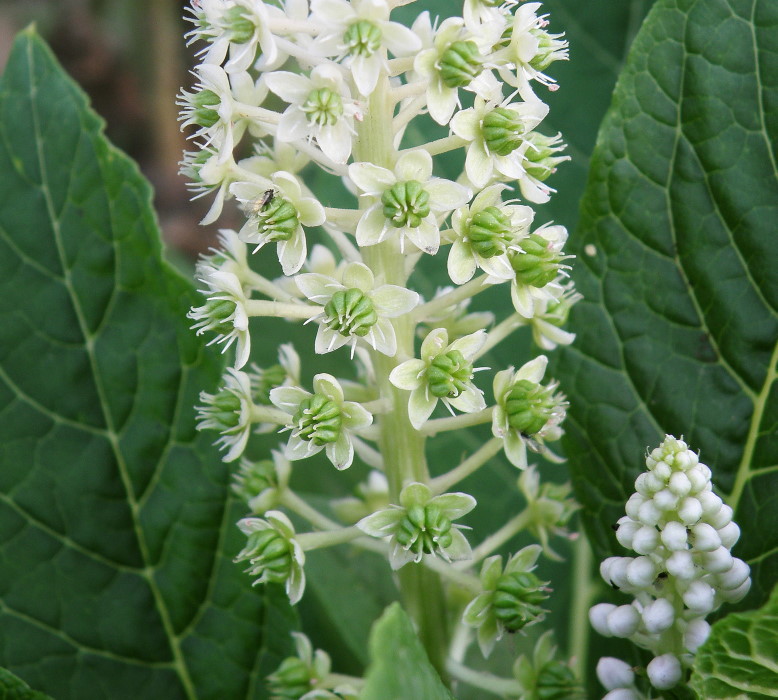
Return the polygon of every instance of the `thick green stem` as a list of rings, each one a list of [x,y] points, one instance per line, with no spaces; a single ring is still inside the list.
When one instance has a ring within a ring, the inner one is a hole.
[[[429,475],[425,454],[425,437],[412,428],[408,415],[408,395],[389,383],[389,375],[402,358],[413,357],[415,324],[411,314],[393,320],[398,345],[396,356],[391,358],[377,352],[371,353],[380,396],[391,401],[391,410],[381,415],[377,423],[379,431],[378,443],[382,454],[392,502],[397,504],[402,487],[409,482],[429,483]],[[432,663],[445,680],[445,662],[448,646],[447,618],[442,585],[439,575],[420,565],[408,564],[398,572],[401,592],[406,607],[416,623],[420,638]],[[357,125],[357,136],[353,151],[356,162],[368,162],[392,170],[397,156],[393,143],[392,115],[393,109],[387,76],[382,76],[370,98],[364,120]],[[363,257],[376,276],[389,284],[405,286],[407,279],[405,257],[400,251],[396,240],[390,239],[380,244],[362,249]],[[361,201],[363,208],[372,202]]]

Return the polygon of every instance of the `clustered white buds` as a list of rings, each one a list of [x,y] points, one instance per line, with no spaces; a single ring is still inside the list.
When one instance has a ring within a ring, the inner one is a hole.
[[[659,447],[651,451],[646,460],[647,471],[639,475],[635,483],[636,491],[626,503],[626,514],[615,527],[618,542],[638,555],[634,557],[610,557],[601,564],[600,573],[608,584],[636,598],[631,604],[618,605],[602,603],[590,609],[590,620],[596,630],[606,636],[627,638],[656,655],[647,668],[648,679],[656,689],[668,689],[680,682],[697,649],[707,638],[710,628],[704,618],[725,602],[738,602],[748,593],[751,584],[749,566],[730,552],[741,532],[732,519],[733,511],[712,491],[711,471],[683,441],[668,435]],[[602,672],[599,677],[624,676],[623,668],[613,661],[602,661],[603,668],[618,670]],[[626,687],[602,681],[609,690]],[[608,694],[609,699],[635,696]]]

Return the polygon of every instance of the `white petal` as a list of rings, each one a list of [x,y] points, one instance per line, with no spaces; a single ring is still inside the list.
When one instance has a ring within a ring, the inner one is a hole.
[[[304,263],[307,253],[307,248],[306,239],[301,226],[298,226],[296,231],[289,240],[278,242],[278,257],[285,275],[290,276],[298,272]]]
[[[311,131],[305,114],[299,110],[296,106],[291,106],[281,115],[278,126],[276,137],[279,141],[288,142],[299,140],[307,137]]]
[[[522,195],[528,200],[532,202],[541,204],[549,201],[551,189],[528,175],[519,179],[519,184]]]
[[[432,413],[437,403],[437,398],[428,391],[426,385],[412,391],[409,402],[409,418],[412,425],[415,429],[419,430],[428,419]]]
[[[356,233],[356,239],[359,246],[368,246],[378,244],[386,237],[387,231],[387,221],[383,213],[382,205],[378,203],[369,208],[363,215],[358,223]]]
[[[315,393],[323,395],[338,404],[342,404],[344,397],[342,388],[336,378],[329,374],[325,373],[316,374],[313,380],[313,387]]]
[[[420,356],[423,361],[428,362],[435,357],[443,352],[448,347],[448,331],[444,328],[438,328],[429,332],[422,343],[420,351]]]
[[[392,358],[396,354],[397,346],[396,335],[392,323],[388,319],[380,318],[365,338],[378,351]]]
[[[527,469],[527,461],[526,446],[523,439],[511,429],[504,439],[504,451],[509,461],[516,467],[522,470]]]
[[[288,103],[293,104],[300,104],[304,102],[311,91],[313,86],[310,79],[295,73],[284,71],[267,72],[263,76],[265,83],[270,90]]]
[[[473,510],[477,504],[476,499],[468,494],[458,492],[456,493],[448,493],[437,496],[431,499],[430,503],[444,510],[446,517],[450,520],[456,520]]]
[[[375,512],[359,521],[355,526],[370,536],[380,538],[390,536],[396,529],[398,524],[402,521],[405,516],[405,510],[397,508],[387,508]]]
[[[448,403],[458,410],[464,413],[472,413],[480,411],[486,408],[486,404],[482,392],[475,388],[465,390],[457,397],[447,399]]]
[[[479,119],[474,109],[470,108],[471,109],[461,110],[454,116],[449,125],[453,133],[469,141],[475,140],[479,132]]]
[[[317,142],[323,153],[337,163],[343,164],[347,161],[351,153],[352,142],[351,133],[348,127],[348,123],[344,118],[340,118],[336,123],[330,126],[322,128],[317,135]]]
[[[320,323],[315,342],[315,352],[318,354],[324,354],[338,349],[348,343],[350,339]]]
[[[473,276],[477,267],[475,258],[469,246],[460,237],[452,245],[449,254],[447,264],[449,276],[454,283],[458,285],[466,284]]]
[[[393,369],[389,376],[390,382],[398,388],[405,390],[411,391],[418,388],[422,385],[422,380],[421,376],[426,368],[426,363],[419,359],[412,359],[402,363]]]
[[[353,446],[346,433],[341,433],[336,442],[327,444],[325,448],[326,455],[336,469],[343,470],[351,466],[353,461],[354,451]]]
[[[372,291],[374,284],[374,277],[372,271],[365,264],[357,262],[352,262],[345,267],[342,277],[342,281],[345,288],[356,288],[366,293]]]
[[[371,57],[356,56],[352,59],[350,66],[353,78],[358,90],[362,96],[369,96],[374,90],[376,85],[381,71],[382,61],[380,54],[376,51]]]
[[[401,231],[419,250],[430,255],[435,255],[439,249],[440,243],[440,231],[433,215],[431,214],[422,220],[418,227],[413,228],[407,227],[402,227]]]
[[[396,183],[396,178],[392,172],[384,168],[368,163],[361,162],[349,164],[348,171],[349,177],[359,189],[368,194],[379,195]]]
[[[412,180],[416,180],[423,184],[427,183],[431,176],[433,167],[432,157],[426,150],[418,149],[404,154],[398,159],[395,169],[398,180],[403,181]]]
[[[514,307],[519,314],[525,318],[532,318],[534,314],[534,300],[527,286],[514,281],[511,285],[511,296]]]
[[[452,538],[452,543],[444,550],[447,556],[453,561],[472,559],[472,550],[466,538],[458,528],[454,527],[449,531]]]
[[[383,285],[371,292],[370,297],[379,315],[390,318],[401,316],[407,313],[417,305],[419,301],[419,293],[396,285]]]
[[[538,383],[542,380],[546,370],[548,362],[548,358],[543,354],[524,364],[516,373],[512,382],[523,380],[527,380],[534,383]]]
[[[289,440],[284,450],[284,456],[291,461],[296,461],[301,459],[305,459],[317,453],[323,449],[323,446],[318,446],[314,443],[310,441],[306,441],[292,435]]]
[[[428,107],[430,116],[439,124],[444,125],[449,122],[457,105],[457,90],[447,87],[441,82],[433,81],[428,90]]]
[[[465,165],[467,176],[474,185],[479,188],[485,186],[492,176],[493,168],[492,159],[480,141],[475,141],[468,147]]]
[[[317,273],[304,273],[295,277],[295,282],[301,293],[311,300],[321,304],[326,304],[335,291],[345,288],[333,278]]]
[[[292,415],[296,412],[301,402],[312,395],[299,387],[285,386],[273,388],[270,392],[269,397],[271,401],[275,406],[283,411]]]
[[[373,417],[371,413],[361,405],[355,402],[347,402],[342,403],[341,409],[345,419],[344,424],[347,429],[354,431],[358,431],[372,425],[373,421]]]
[[[506,255],[498,255],[488,258],[478,257],[478,263],[482,270],[491,276],[506,281],[514,278],[516,273],[513,269]]]
[[[448,350],[459,350],[465,358],[469,361],[479,352],[485,343],[488,337],[485,330],[479,330],[474,333],[464,336],[451,343]]]
[[[422,47],[422,42],[418,35],[408,28],[396,22],[388,22],[381,25],[381,30],[383,37],[383,42],[392,53],[397,56],[403,56],[414,55],[420,51]]]
[[[450,211],[467,203],[472,195],[470,190],[462,185],[444,179],[434,178],[425,185],[425,190],[430,194],[430,208],[434,211]]]

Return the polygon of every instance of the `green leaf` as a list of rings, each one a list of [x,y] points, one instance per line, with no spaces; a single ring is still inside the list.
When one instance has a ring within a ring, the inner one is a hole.
[[[184,314],[197,299],[192,287],[163,262],[150,189],[133,163],[104,140],[101,123],[37,35],[27,30],[16,41],[0,86],[0,296],[3,300],[0,351],[0,663],[57,698],[264,698],[261,678],[287,654],[292,616],[278,589],[252,590],[249,578],[231,561],[244,540],[234,524],[243,512],[228,494],[228,471],[195,428],[193,407],[202,388],[214,389],[221,373],[217,358],[205,355]]]
[[[697,652],[691,680],[691,685],[701,698],[708,700],[743,698],[778,698],[778,587],[776,587],[766,605],[759,609],[745,613],[732,614],[717,622],[712,628],[710,637]]]
[[[49,696],[32,689],[20,679],[5,669],[0,669],[0,700],[51,700]]]
[[[775,144],[778,140],[778,5],[770,0],[660,0],[652,9],[635,42],[601,130],[582,207],[580,230],[572,240],[578,255],[574,276],[585,299],[572,314],[577,343],[564,352],[558,375],[570,400],[566,446],[579,500],[584,505],[588,531],[599,556],[622,553],[609,526],[622,514],[647,448],[658,445],[665,433],[683,436],[713,470],[714,484],[733,507],[743,534],[734,552],[752,566],[754,585],[744,605],[754,606],[764,601],[778,576],[778,439],[778,395],[775,390],[778,328],[778,257],[774,228],[778,215]]]
[[[406,700],[412,698],[428,700],[454,700],[453,696],[445,687],[429,661],[423,648],[414,631],[411,621],[399,603],[392,603],[375,624],[371,632],[369,647],[372,662],[365,676],[366,682],[361,694],[361,700]]]

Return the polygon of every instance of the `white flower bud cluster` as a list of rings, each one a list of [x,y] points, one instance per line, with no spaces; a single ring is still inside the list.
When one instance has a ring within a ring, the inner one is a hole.
[[[632,604],[618,605],[602,603],[590,609],[590,622],[602,635],[629,639],[656,654],[647,669],[649,680],[656,689],[670,689],[682,679],[684,667],[689,666],[697,649],[707,638],[710,628],[704,618],[725,602],[737,602],[747,594],[751,584],[749,566],[730,552],[739,538],[740,530],[732,520],[732,510],[712,491],[711,471],[683,441],[668,435],[662,444],[651,452],[646,459],[647,471],[639,475],[635,483],[636,491],[626,503],[626,515],[617,522],[616,536],[621,545],[636,552],[637,557],[611,557],[602,562],[600,569],[603,579],[615,588],[635,596]]]

